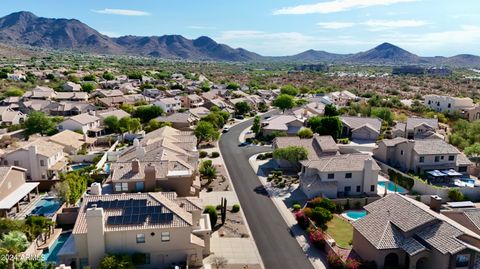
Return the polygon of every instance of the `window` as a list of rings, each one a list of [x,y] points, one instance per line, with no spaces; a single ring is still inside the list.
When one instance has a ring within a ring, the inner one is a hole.
[[[404,153],[404,151],[402,149],[400,152],[400,155],[403,155]]]
[[[328,179],[334,179],[334,174],[332,173],[330,174],[328,174]]]
[[[128,187],[128,183],[122,183],[122,191],[128,191],[129,190]]]
[[[136,182],[135,187],[136,185],[135,189],[136,187],[136,191],[143,191],[144,189],[144,182]]]
[[[344,192],[347,193],[351,191],[351,186],[345,186],[344,188]]]
[[[444,156],[441,156],[441,160],[444,160]]]
[[[357,185],[359,186],[356,186],[356,192],[360,192],[361,190],[361,186]]]
[[[426,157],[422,156],[419,158],[419,162],[422,163],[424,162],[425,158]]]
[[[449,102],[448,107],[449,108],[451,108],[451,104]]]
[[[41,167],[45,166],[45,164],[44,160],[40,160],[40,166],[43,166]]]
[[[456,256],[456,263],[455,268],[464,267],[468,268],[469,267],[470,255],[468,254],[460,254]]]
[[[370,187],[370,191],[373,192],[375,191],[375,185],[371,185]]]
[[[145,243],[145,234],[137,234],[136,237],[136,242],[139,243]]]
[[[3,164],[6,165],[8,165],[8,161],[6,160],[4,160]]]
[[[440,158],[439,156],[435,156],[435,160],[433,161],[438,162],[439,162]]]
[[[161,240],[162,242],[166,242],[170,241],[170,232],[161,232]]]
[[[63,130],[63,126],[61,125],[59,125],[58,128],[59,130]]]
[[[14,166],[19,166],[19,161],[18,160],[14,160]]]
[[[466,166],[462,166],[458,168],[458,172],[463,173],[467,172],[467,167]]]
[[[117,192],[121,192],[122,190],[122,188],[121,183],[116,183],[115,186],[115,191]]]
[[[450,161],[454,161],[455,160],[455,156],[453,155],[449,155],[448,160]]]
[[[352,173],[346,173],[345,176],[345,178],[352,178]]]
[[[430,99],[428,102],[429,106],[432,102]]]

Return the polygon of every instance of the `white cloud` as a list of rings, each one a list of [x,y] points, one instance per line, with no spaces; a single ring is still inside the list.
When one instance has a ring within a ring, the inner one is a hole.
[[[400,3],[411,2],[415,2],[420,0],[333,0],[333,1],[302,5],[281,8],[273,12],[274,15],[291,15],[312,14],[319,13],[323,14],[339,12],[350,10],[352,9],[365,8],[373,6],[385,6]]]
[[[137,10],[120,9],[116,9],[104,8],[106,9],[98,10],[92,10],[93,12],[103,14],[115,15],[132,16],[148,16],[151,14],[145,11]]]
[[[370,30],[377,31],[390,29],[399,28],[404,28],[419,27],[427,25],[428,23],[424,21],[420,20],[370,20],[363,23],[362,24],[367,26],[370,27]]]
[[[353,27],[355,24],[356,23],[348,22],[320,22],[316,24],[325,29],[341,29]]]
[[[99,31],[100,33],[109,37],[119,37],[122,35],[120,34],[115,32],[109,31]]]

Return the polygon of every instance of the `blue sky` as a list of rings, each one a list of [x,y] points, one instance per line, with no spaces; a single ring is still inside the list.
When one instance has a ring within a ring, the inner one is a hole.
[[[31,11],[38,16],[61,18],[76,18],[101,32],[110,36],[180,34],[190,38],[207,35],[219,42],[235,47],[241,47],[265,55],[290,55],[309,49],[322,50],[339,53],[347,53],[367,50],[383,42],[390,42],[422,56],[432,56],[437,55],[450,56],[462,53],[480,54],[480,1],[468,0],[236,0],[85,0],[77,1],[55,0],[20,0],[16,1],[4,1],[0,10],[1,16],[21,10]]]

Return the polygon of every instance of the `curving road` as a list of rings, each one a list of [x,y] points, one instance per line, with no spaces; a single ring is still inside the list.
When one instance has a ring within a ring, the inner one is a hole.
[[[249,163],[248,158],[254,154],[271,150],[269,147],[239,147],[238,137],[243,130],[252,124],[252,119],[230,128],[229,132],[222,135],[219,144],[220,149],[227,168],[231,177],[236,193],[240,201],[254,239],[266,269],[313,269],[312,265],[304,253],[295,239],[290,235],[287,225],[268,195]],[[277,112],[271,112],[264,115],[272,115]]]

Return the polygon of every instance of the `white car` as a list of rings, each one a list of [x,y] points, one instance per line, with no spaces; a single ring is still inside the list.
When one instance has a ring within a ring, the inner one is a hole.
[[[225,133],[229,131],[230,130],[230,126],[224,126],[223,131],[223,133]]]

